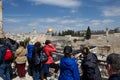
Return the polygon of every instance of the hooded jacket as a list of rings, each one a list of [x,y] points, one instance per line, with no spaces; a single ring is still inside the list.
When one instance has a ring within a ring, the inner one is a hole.
[[[43,49],[45,53],[48,57],[48,59],[46,63],[44,64],[49,64],[54,63],[54,60],[52,56],[52,52],[55,52],[56,50],[56,48],[52,45],[46,45],[46,47],[45,45]]]
[[[80,80],[80,76],[77,63],[76,62],[76,58],[64,57],[62,59],[61,57],[60,64],[60,73],[59,80]]]
[[[84,58],[82,61],[81,66],[83,74],[82,76],[83,80],[103,80],[101,78],[101,74],[99,69],[98,66],[98,61],[97,57],[94,53],[90,53],[85,57]]]
[[[31,59],[32,57],[34,46],[33,44],[28,44],[27,47],[27,58]]]
[[[26,63],[27,59],[26,53],[27,55],[27,51],[24,47],[20,46],[16,51],[15,58],[15,62],[21,64],[22,63]]]

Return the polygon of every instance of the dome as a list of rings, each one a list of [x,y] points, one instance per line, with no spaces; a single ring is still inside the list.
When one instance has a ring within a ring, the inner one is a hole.
[[[53,29],[49,28],[47,32],[53,32]]]

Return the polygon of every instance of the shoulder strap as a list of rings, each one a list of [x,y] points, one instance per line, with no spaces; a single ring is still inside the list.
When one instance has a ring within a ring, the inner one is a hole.
[[[7,48],[4,46],[0,46],[0,64],[3,60],[4,62],[4,56]]]

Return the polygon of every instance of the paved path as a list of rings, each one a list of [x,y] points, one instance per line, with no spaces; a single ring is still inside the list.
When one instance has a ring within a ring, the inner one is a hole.
[[[31,76],[28,75],[28,72],[26,75],[26,80],[33,80]],[[19,80],[21,79],[17,76],[16,78],[12,79],[13,80]]]

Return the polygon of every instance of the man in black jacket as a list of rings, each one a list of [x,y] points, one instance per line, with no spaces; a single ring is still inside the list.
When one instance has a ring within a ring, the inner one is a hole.
[[[113,53],[109,55],[108,56],[106,62],[107,60],[107,66],[106,67],[109,77],[109,79],[107,80],[120,80],[120,54]]]
[[[100,71],[98,67],[98,60],[97,56],[93,53],[90,52],[88,47],[83,47],[82,51],[83,57],[82,63],[81,64],[81,68],[83,73],[82,78],[82,80],[102,80]]]

